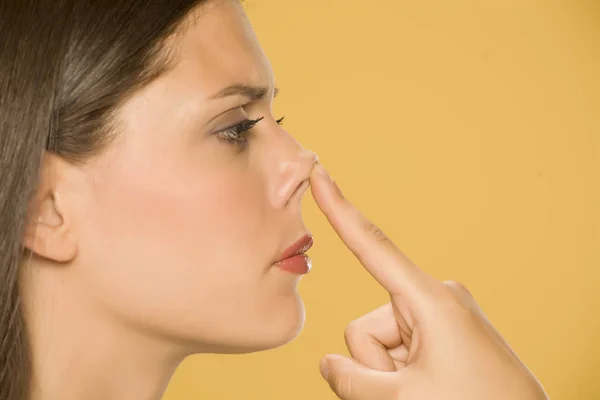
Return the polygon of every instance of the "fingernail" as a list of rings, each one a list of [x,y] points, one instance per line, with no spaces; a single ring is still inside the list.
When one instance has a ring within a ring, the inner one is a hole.
[[[329,372],[329,368],[327,360],[324,358],[323,357],[320,361],[320,372],[323,378],[326,380],[328,379]]]

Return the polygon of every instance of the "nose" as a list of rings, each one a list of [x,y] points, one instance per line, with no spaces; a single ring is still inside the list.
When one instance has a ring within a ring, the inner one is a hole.
[[[295,204],[299,205],[302,198],[309,186],[309,177],[313,167],[318,158],[315,153],[304,148],[295,140],[286,133],[286,142],[276,153],[275,161],[276,166],[274,170],[277,171],[273,184],[271,192],[271,200],[273,205],[277,208],[283,208]]]

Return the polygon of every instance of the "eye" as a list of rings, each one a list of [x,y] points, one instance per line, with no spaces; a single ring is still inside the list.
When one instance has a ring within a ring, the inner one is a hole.
[[[219,138],[238,147],[238,149],[242,150],[248,145],[249,135],[251,131],[264,117],[261,117],[254,120],[246,120],[217,132]],[[276,120],[278,125],[282,125],[285,117]]]
[[[265,118],[261,117],[254,120],[249,120],[247,119],[239,123],[229,127],[222,130],[217,133],[220,139],[221,139],[236,146],[241,150],[242,150],[247,146],[248,142],[248,136],[252,128],[259,122]]]

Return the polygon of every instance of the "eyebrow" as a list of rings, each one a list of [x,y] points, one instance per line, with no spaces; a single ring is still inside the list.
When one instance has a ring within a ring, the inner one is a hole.
[[[270,90],[268,87],[261,87],[253,86],[242,84],[234,84],[226,87],[210,97],[210,99],[218,99],[231,96],[242,96],[247,98],[252,101],[256,101],[264,99]],[[273,97],[276,97],[279,92],[279,88],[275,88]]]

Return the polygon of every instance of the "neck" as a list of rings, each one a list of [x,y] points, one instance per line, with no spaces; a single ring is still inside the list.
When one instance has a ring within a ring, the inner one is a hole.
[[[52,276],[41,277],[45,273],[36,269],[36,280],[28,280],[28,290],[23,290],[22,295],[32,352],[33,362],[32,400],[110,399],[117,400],[160,400],[170,379],[178,365],[185,357],[184,353],[162,339],[150,336],[107,317],[81,299],[85,296],[78,295]],[[30,295],[35,293],[35,299]]]

